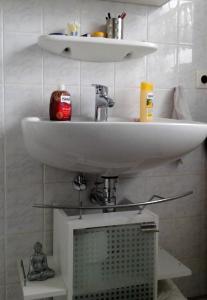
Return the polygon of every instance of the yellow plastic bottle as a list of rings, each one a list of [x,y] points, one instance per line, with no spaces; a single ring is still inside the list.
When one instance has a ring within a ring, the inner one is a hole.
[[[149,122],[153,120],[153,102],[154,98],[153,89],[153,84],[148,82],[141,82],[140,91],[140,121],[143,122]]]

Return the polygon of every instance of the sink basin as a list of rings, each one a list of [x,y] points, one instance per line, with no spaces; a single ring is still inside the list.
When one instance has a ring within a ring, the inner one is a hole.
[[[70,122],[59,122],[44,120],[34,117],[30,117],[22,120],[22,126],[25,144],[27,149],[31,156],[40,161],[51,166],[72,171],[101,174],[107,176],[116,176],[122,173],[134,173],[140,170],[149,169],[167,162],[172,161],[191,151],[204,141],[207,135],[207,124],[167,119],[160,119],[150,123],[136,122],[132,120],[122,119],[112,119],[107,122],[94,122],[89,119],[74,119]]]

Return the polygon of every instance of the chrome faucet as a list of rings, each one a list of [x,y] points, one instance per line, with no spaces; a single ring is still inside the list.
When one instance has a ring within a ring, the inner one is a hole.
[[[107,121],[108,117],[108,109],[109,107],[113,107],[115,103],[114,100],[109,97],[108,96],[108,87],[98,84],[94,84],[91,86],[95,86],[96,91],[95,108],[95,116],[94,120],[97,121]]]

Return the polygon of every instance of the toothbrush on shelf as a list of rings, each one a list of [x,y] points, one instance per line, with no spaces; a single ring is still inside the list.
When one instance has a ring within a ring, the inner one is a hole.
[[[120,18],[123,20],[126,16],[126,12],[122,12],[122,14],[117,17]]]

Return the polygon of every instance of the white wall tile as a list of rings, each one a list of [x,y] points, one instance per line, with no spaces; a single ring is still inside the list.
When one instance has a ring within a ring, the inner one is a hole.
[[[205,258],[201,260],[201,270],[199,278],[200,278],[201,291],[201,295],[206,295],[207,291],[206,281],[207,279],[207,271],[206,260],[206,256]]]
[[[79,193],[73,189],[72,184],[72,182],[58,182],[54,183],[49,183],[45,184],[45,192],[44,203],[47,204],[56,204],[70,206],[70,205],[75,206],[79,205]],[[53,211],[45,209],[45,230],[48,231],[52,231],[53,227],[53,225],[51,221],[53,220]],[[82,191],[81,196],[83,200],[83,202],[86,197],[87,193],[87,191]]]
[[[205,163],[206,159],[206,153],[204,142],[202,145],[191,152],[183,156],[182,155],[182,159],[174,161],[158,167],[144,171],[141,173],[145,176],[164,176],[181,175],[185,176],[192,175],[198,175],[202,174],[203,177],[205,177],[206,167]]]
[[[193,1],[191,0],[181,0],[179,1],[178,20],[178,31],[179,43],[183,43],[190,44],[192,43],[193,25],[194,20],[193,11]]]
[[[192,275],[189,277],[182,277],[184,278],[175,279],[175,282],[176,284],[186,297],[195,297],[198,295],[205,295],[202,293],[201,286],[201,275],[200,277],[201,271],[201,263],[202,265],[201,259],[197,258],[198,259],[190,259],[182,258],[182,262],[188,267],[192,270]]]
[[[3,85],[0,85],[0,186],[3,186],[4,184],[4,106],[3,89]]]
[[[19,32],[40,33],[41,31],[41,20],[42,14],[41,1],[35,0],[14,0],[16,1],[10,0],[4,0],[4,7],[3,5],[4,13],[4,30],[7,32]]]
[[[5,286],[0,286],[0,299],[4,300],[6,295],[5,290]]]
[[[77,173],[55,168],[49,166],[45,166],[45,183],[65,182],[71,183],[76,175],[76,174]]]
[[[44,214],[44,240],[46,245],[45,245],[48,249],[47,245],[49,246],[47,242],[47,233],[50,232],[50,234],[53,233],[54,226],[53,225],[53,211],[45,209]],[[51,249],[51,247],[48,248]]]
[[[0,289],[1,291],[1,287],[5,284],[5,242],[4,238],[1,238],[0,236],[0,287],[1,285]],[[1,297],[1,292],[0,294],[0,299],[4,299],[2,298]]]
[[[156,117],[161,118],[171,118],[172,116],[173,107],[173,103],[174,89],[170,89],[168,90],[155,90],[154,95],[154,105],[153,112],[156,119]]]
[[[41,85],[36,86],[32,85],[5,85],[5,114],[6,112],[5,124],[7,131],[7,137],[15,131],[21,132],[21,122],[22,118],[30,116],[42,116],[42,105],[43,103],[41,91]]]
[[[43,203],[43,185],[38,185],[32,184],[34,185],[19,187],[11,188],[7,190],[7,199],[6,203],[7,207],[7,233],[10,234],[29,232],[38,231],[43,231],[43,211],[44,210],[32,207],[34,204]]]
[[[2,27],[3,23],[3,0],[1,0],[0,3],[0,30],[2,34],[3,25]]]
[[[89,87],[81,87],[81,115],[89,118],[94,119],[95,115],[95,88],[91,86],[87,86]]]
[[[70,183],[59,183],[55,182],[57,183],[49,183],[45,184],[45,200],[44,198],[45,204],[53,204],[55,203],[72,205],[70,204],[78,204],[78,192],[73,190],[72,186],[72,182]]]
[[[4,36],[4,55],[5,75],[5,79],[6,83],[15,84],[42,84],[42,51],[37,44],[38,35],[32,34],[21,34],[9,33]]]
[[[133,119],[137,119],[139,115],[139,91],[138,86],[137,88],[133,88],[129,89],[130,88],[125,89],[121,88],[115,90],[115,96],[114,96],[116,103],[115,101],[115,106],[109,110],[109,115],[112,117],[119,117]]]
[[[3,82],[2,74],[3,62],[2,57],[3,51],[2,47],[3,48],[2,40],[3,38],[3,34],[1,30],[0,32],[0,84],[4,83]],[[0,25],[1,23],[1,14],[0,15]],[[1,89],[2,90],[2,87],[1,85]],[[1,24],[0,27],[1,29]],[[1,93],[3,92],[1,91]],[[1,9],[0,11],[1,12]]]
[[[146,181],[147,187],[145,195],[147,199],[149,199],[154,195],[158,195],[166,198],[168,197],[172,197],[178,194],[178,187],[180,178],[176,177],[175,178],[167,176],[165,177],[148,177]],[[172,218],[173,216],[173,210],[175,206],[175,203],[171,202],[155,205],[150,207],[151,210],[158,214],[160,218],[165,219]]]
[[[148,177],[146,181],[148,189],[147,188],[146,195],[150,198],[153,194],[159,195],[166,198],[169,197],[177,196],[189,191],[193,191],[193,195],[180,199],[166,203],[155,205],[150,207],[151,210],[158,214],[160,218],[165,219],[169,218],[186,217],[202,215],[205,208],[205,177],[202,175],[190,175],[186,176],[181,175],[181,176],[154,177]]]
[[[190,258],[198,258],[200,254],[200,250],[202,245],[202,242],[200,238],[201,234],[201,227],[199,226],[201,218],[199,216],[197,217],[184,218],[176,219],[175,225],[175,229],[176,233],[174,237],[174,243],[175,245],[179,245],[176,250],[176,255],[178,259],[182,259],[183,257]]]
[[[0,186],[4,187],[3,186],[5,182],[4,181],[4,171],[5,173],[4,166],[4,159],[5,161],[4,154],[4,140],[1,136],[0,139]]]
[[[85,62],[81,62],[81,84],[84,86],[88,85],[91,86],[91,84],[100,84],[108,86],[113,86],[114,84],[114,64],[112,63],[95,63]]]
[[[172,173],[173,171],[177,174],[184,174],[182,173],[189,174],[203,174],[203,178],[205,175],[206,168],[205,166],[206,152],[204,144],[201,145],[201,146],[197,148],[193,151],[183,156],[181,162],[176,165],[174,165],[174,171],[172,167]]]
[[[41,116],[42,112],[42,101],[41,90],[39,86],[35,86],[11,85],[7,85],[5,88],[5,97],[6,101],[5,106],[5,112],[7,116],[5,121],[6,131],[6,159],[7,177],[8,185],[13,186],[24,185],[27,183],[41,183],[43,174],[42,173],[42,165],[34,160],[30,156],[26,150],[23,139],[21,128],[21,118],[28,116]]]
[[[4,132],[3,133],[4,119],[4,100],[3,89],[3,85],[0,85],[0,138],[3,138]]]
[[[4,236],[5,222],[5,197],[4,188],[0,188],[0,239]]]
[[[126,16],[124,20],[124,39],[134,40],[147,40],[147,7],[144,6],[125,3],[116,3],[114,10],[115,17],[116,16],[117,16],[123,11],[125,11],[127,15]]]
[[[132,202],[137,203],[147,201],[145,192],[147,187],[146,184],[146,179],[145,177],[137,176],[138,177],[128,179],[120,178],[118,183],[117,192],[118,200],[120,201],[125,199],[125,198],[131,201]]]
[[[179,85],[183,86],[185,88],[189,88],[191,89],[196,87],[196,67],[193,60],[193,51],[194,49],[190,46],[180,46],[178,49],[178,62],[179,66],[178,71],[178,75]]]
[[[148,61],[148,65],[147,69],[148,75],[148,81],[153,82],[156,88],[164,88],[169,89],[177,85],[178,83],[177,74],[178,70],[177,61],[177,46],[173,45],[164,45],[159,44],[157,52],[154,53],[149,56]]]
[[[23,300],[23,297],[21,288],[19,284],[11,284],[6,286],[6,296],[7,294],[6,300]]]
[[[201,234],[201,228],[200,223],[201,217],[195,217],[173,218],[164,219],[160,221],[160,237],[161,245],[177,258],[185,263],[185,260],[192,260],[196,258],[199,258],[202,242],[200,238]],[[191,278],[190,281],[191,283]]]
[[[198,1],[193,0],[193,43],[198,42],[202,39],[204,39],[206,38],[205,29],[204,31],[205,26],[204,25],[206,21],[207,2],[204,0],[196,0]]]
[[[146,66],[145,59],[141,58],[143,59],[135,60],[131,60],[118,63],[115,64],[115,87],[118,88],[139,88],[141,82],[146,80]]]
[[[207,90],[194,90],[186,89],[184,92],[184,97],[189,100],[189,105],[193,121],[203,122],[206,123],[207,121],[206,111],[207,103]]]
[[[59,84],[63,83],[67,85],[79,85],[80,83],[80,62],[56,55],[45,51],[44,54],[44,84],[46,85],[55,84]]]
[[[43,3],[44,13],[44,17],[43,15],[44,21],[43,20],[44,28],[44,32],[46,33],[59,32],[65,32],[65,30],[67,23],[70,23],[75,21],[79,21],[79,20],[81,1],[77,0],[58,0],[60,1],[53,0],[47,1],[49,0],[45,0],[41,1]]]
[[[18,150],[15,146],[12,150],[9,144],[8,149],[10,148],[10,153],[8,152],[6,157],[7,163],[6,169],[7,185],[9,187],[14,187],[23,186],[27,184],[41,184],[43,180],[43,168],[42,164],[31,158],[29,154],[27,153],[26,148],[24,151],[18,152]],[[23,144],[25,142],[19,137],[16,138]]]
[[[45,234],[45,246],[44,250],[47,255],[52,255],[53,253],[53,232],[51,231],[46,231]]]
[[[204,37],[201,36],[200,38],[197,37],[197,33],[195,32],[193,36],[195,35],[195,40],[194,40],[192,45],[193,55],[193,62],[197,70],[203,70],[205,71],[207,67],[207,60],[205,59],[203,59],[203,54],[206,53],[207,49],[207,39],[204,35]]]
[[[35,183],[42,183],[43,177],[43,167],[41,163],[33,159],[28,153],[24,145],[24,142],[22,134],[14,131],[13,133],[8,136],[7,141],[6,166],[6,170],[7,186],[9,187]]]
[[[174,242],[176,231],[175,233],[174,219],[172,218],[169,218],[165,219],[160,219],[159,222],[159,243],[161,247],[168,251],[173,255],[175,255],[176,246]]]
[[[176,0],[171,0],[170,2],[164,5],[159,9],[155,8],[150,8],[149,10],[148,23],[149,29],[148,37],[149,41],[165,43],[177,43],[177,5],[178,1]]]

